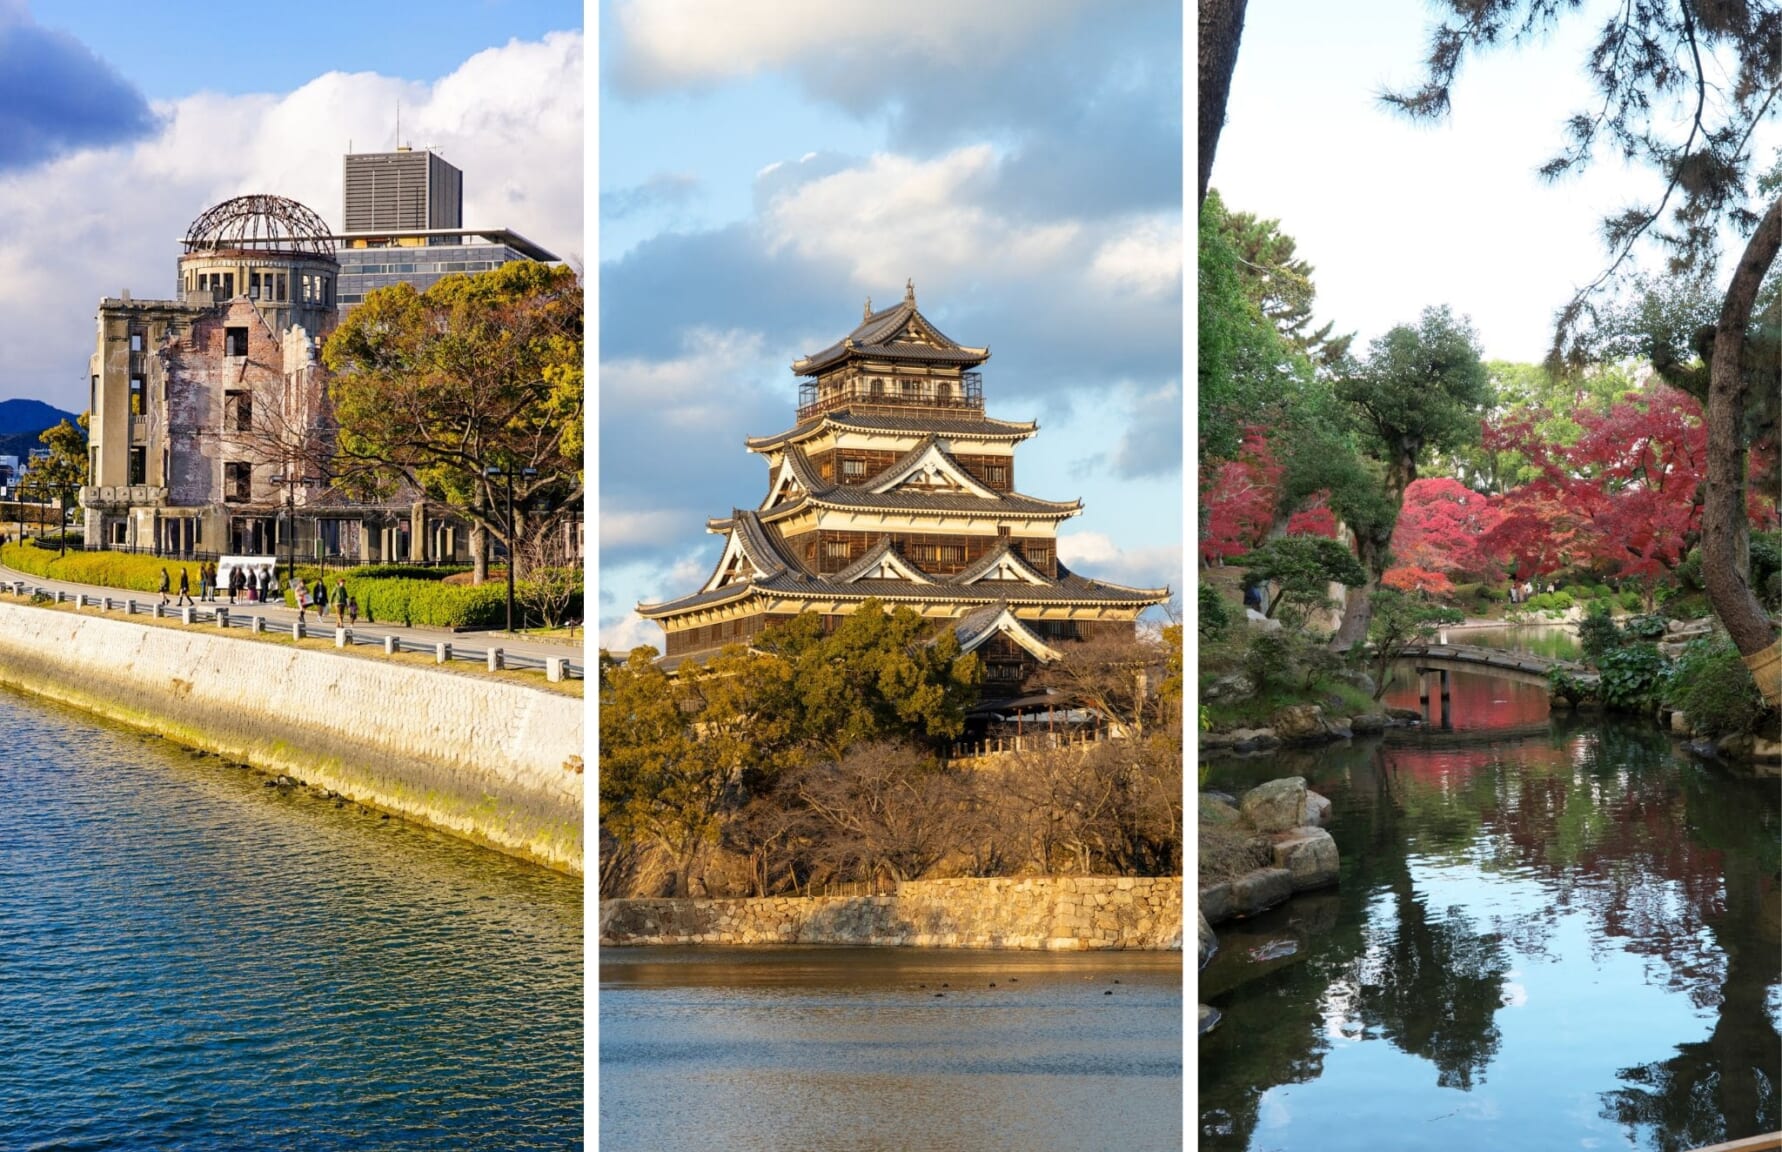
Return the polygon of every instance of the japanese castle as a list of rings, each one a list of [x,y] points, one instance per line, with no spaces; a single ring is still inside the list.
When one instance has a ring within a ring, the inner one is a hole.
[[[795,427],[777,435],[746,439],[746,447],[767,459],[770,480],[760,506],[708,521],[708,531],[726,538],[717,566],[701,589],[676,599],[638,606],[639,614],[666,629],[665,668],[706,658],[800,612],[820,612],[828,628],[869,598],[952,624],[964,651],[975,651],[984,663],[986,695],[1012,695],[1036,664],[1056,658],[1061,644],[1131,628],[1140,611],[1168,600],[1169,588],[1133,588],[1092,579],[1066,568],[1057,557],[1056,528],[1082,511],[1081,501],[1055,502],[1017,491],[1014,448],[1037,432],[1037,423],[1002,421],[985,416],[980,368],[990,349],[959,345],[940,332],[918,309],[912,283],[899,305],[874,312],[869,299],[861,324],[840,341],[791,365],[801,382]]]

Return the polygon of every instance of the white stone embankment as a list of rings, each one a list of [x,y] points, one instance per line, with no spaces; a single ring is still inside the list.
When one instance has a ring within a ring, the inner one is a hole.
[[[0,682],[251,765],[564,872],[581,875],[583,867],[582,702],[553,692],[417,666],[260,642],[187,628],[171,628],[0,602]]]
[[[883,896],[601,900],[598,942],[603,946],[813,944],[1031,950],[1182,949],[1183,880],[1179,877],[1033,877],[951,879],[903,882],[893,894]]]

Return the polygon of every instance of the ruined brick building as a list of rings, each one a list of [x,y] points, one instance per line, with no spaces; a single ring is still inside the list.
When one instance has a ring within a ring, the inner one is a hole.
[[[150,551],[166,555],[276,554],[360,563],[465,558],[469,535],[455,519],[410,497],[375,506],[354,504],[325,483],[329,439],[325,380],[317,351],[336,324],[339,269],[333,233],[315,212],[289,199],[263,195],[234,198],[207,210],[183,238],[175,299],[141,300],[126,294],[100,301],[96,347],[91,363],[90,484],[81,491],[87,547]]]

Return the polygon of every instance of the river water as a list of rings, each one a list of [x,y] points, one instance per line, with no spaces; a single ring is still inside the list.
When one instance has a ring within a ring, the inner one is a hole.
[[[582,1147],[582,883],[377,814],[275,786],[249,770],[31,699],[0,691],[0,1145],[3,1149],[261,1148],[562,1149]]]
[[[600,1147],[607,1152],[759,1152],[851,1150],[949,1152],[1018,1149],[1028,1152],[1165,1152],[1183,1147],[1182,953],[1047,953],[866,948],[606,948],[600,955]]]
[[[1313,751],[1213,761],[1208,786],[1234,792],[1271,778],[1299,774],[1334,803],[1331,830],[1342,855],[1340,886],[1217,930],[1220,951],[1200,976],[1200,998],[1225,1015],[1200,1044],[1199,1146],[1206,1149],[1297,1150],[1690,1149],[1782,1128],[1782,834],[1776,780],[1760,782],[1692,761],[1674,739],[1644,723],[1547,715],[1544,688],[1454,673],[1452,731],[1395,732]],[[1417,688],[1408,674],[1395,680],[1386,702],[1415,708]]]

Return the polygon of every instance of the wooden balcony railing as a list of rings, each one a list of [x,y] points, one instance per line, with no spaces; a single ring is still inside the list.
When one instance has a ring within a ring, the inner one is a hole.
[[[797,419],[800,423],[821,414],[842,409],[895,409],[931,411],[935,410],[980,413],[984,410],[981,372],[964,372],[958,380],[944,379],[913,381],[863,377],[853,377],[840,381],[808,381],[801,384]]]

